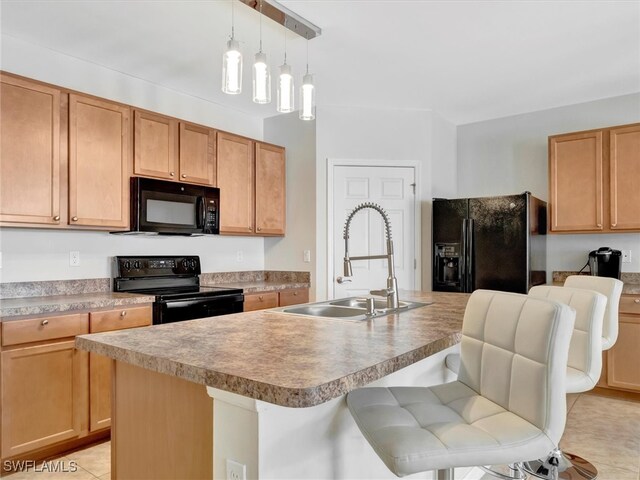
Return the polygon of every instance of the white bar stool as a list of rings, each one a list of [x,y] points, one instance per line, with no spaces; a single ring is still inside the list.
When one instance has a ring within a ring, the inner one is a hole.
[[[453,468],[491,464],[517,463],[529,458],[543,456],[557,445],[563,432],[566,418],[566,366],[576,312],[570,307],[558,302],[517,294],[478,290],[471,295],[465,313],[462,331],[460,369],[457,381],[431,387],[362,388],[347,394],[347,404],[360,430],[381,459],[395,475],[402,476],[435,469],[437,479],[453,479]]]

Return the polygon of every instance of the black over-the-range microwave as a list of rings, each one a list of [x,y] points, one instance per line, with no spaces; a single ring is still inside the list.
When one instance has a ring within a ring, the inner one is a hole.
[[[131,177],[131,210],[130,214],[131,228],[129,232],[112,232],[123,234],[194,235],[219,234],[219,188],[193,185],[175,182],[136,177]]]

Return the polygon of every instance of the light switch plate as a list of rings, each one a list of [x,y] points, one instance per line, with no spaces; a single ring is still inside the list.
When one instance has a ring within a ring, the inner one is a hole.
[[[303,261],[306,263],[310,263],[311,261],[311,254],[310,250],[304,250],[303,253]]]
[[[244,259],[243,255],[243,251],[238,249],[236,257],[236,261],[239,263],[242,263]]]

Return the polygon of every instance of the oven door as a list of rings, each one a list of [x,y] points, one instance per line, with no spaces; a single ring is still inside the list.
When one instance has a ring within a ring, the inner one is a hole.
[[[243,308],[244,296],[241,294],[232,294],[206,298],[199,297],[191,299],[171,300],[162,301],[154,303],[153,318],[153,324],[159,324],[170,323],[200,318],[211,317],[242,312]]]

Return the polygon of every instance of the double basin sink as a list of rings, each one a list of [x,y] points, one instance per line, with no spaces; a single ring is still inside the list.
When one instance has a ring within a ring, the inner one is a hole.
[[[386,300],[380,299],[374,299],[374,305],[375,313],[367,315],[367,299],[362,297],[351,297],[341,299],[283,308],[277,310],[281,313],[333,318],[342,318],[348,320],[365,320],[385,315],[394,314],[429,305],[429,303],[411,302],[400,301],[397,309],[387,307]]]

